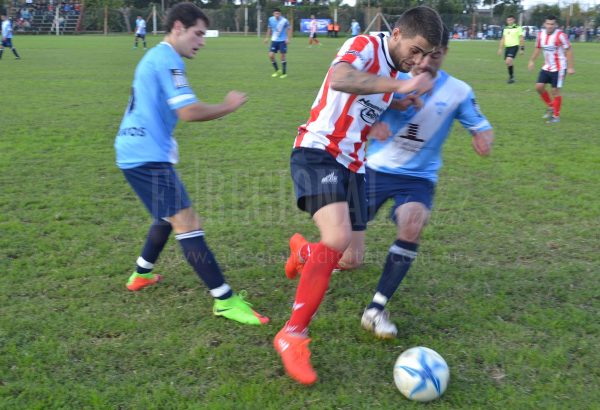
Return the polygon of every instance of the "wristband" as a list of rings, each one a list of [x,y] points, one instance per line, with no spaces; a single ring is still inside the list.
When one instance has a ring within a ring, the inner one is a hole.
[[[520,50],[523,51],[525,50],[525,47],[524,46],[520,46]]]

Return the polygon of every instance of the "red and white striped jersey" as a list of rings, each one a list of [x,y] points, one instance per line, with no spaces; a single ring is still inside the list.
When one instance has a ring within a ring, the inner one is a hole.
[[[391,103],[392,93],[385,93],[365,95],[358,95],[332,90],[330,83],[334,65],[340,62],[350,63],[357,70],[395,79],[397,73],[389,53],[387,39],[384,35],[374,36],[361,35],[346,41],[333,61],[311,109],[309,121],[299,127],[299,131],[294,143],[294,148],[304,147],[326,150],[341,164],[353,172],[364,173],[365,145],[370,128]]]
[[[567,68],[567,62],[565,52],[565,50],[571,47],[571,46],[566,34],[556,28],[552,34],[547,34],[546,30],[541,30],[538,34],[536,45],[537,48],[541,48],[543,51],[545,62],[542,69],[547,71],[554,72],[563,70]]]

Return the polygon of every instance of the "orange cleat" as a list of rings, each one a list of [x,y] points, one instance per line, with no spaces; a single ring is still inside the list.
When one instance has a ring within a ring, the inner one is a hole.
[[[162,276],[155,274],[151,273],[145,274],[140,274],[135,272],[130,276],[126,285],[127,289],[131,291],[139,291],[145,287],[153,285],[162,280]]]
[[[299,233],[295,233],[290,239],[289,243],[290,249],[290,256],[287,261],[285,267],[285,273],[288,279],[293,279],[299,274],[301,274],[303,268],[306,261],[302,259],[300,255],[300,251],[304,246],[308,244],[305,238]]]
[[[308,345],[312,339],[306,337],[293,335],[286,332],[284,326],[275,337],[273,342],[275,349],[281,357],[283,365],[287,374],[293,379],[299,383],[306,385],[311,385],[317,381],[317,375],[310,363],[310,358],[311,354]]]

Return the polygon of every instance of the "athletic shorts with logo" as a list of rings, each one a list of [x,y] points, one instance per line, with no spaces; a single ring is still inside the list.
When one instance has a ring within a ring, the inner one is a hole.
[[[283,41],[272,41],[271,44],[270,48],[270,52],[277,53],[278,51],[282,53],[283,54],[287,53],[287,44]]]
[[[505,55],[504,53],[505,58],[509,58],[508,57],[515,59],[518,53],[519,47],[520,46],[511,46],[509,47],[505,47]]]
[[[327,205],[338,202],[348,202],[352,231],[362,231],[366,229],[367,221],[367,208],[365,186],[365,174],[354,173],[336,161],[334,157],[324,150],[311,148],[297,148],[292,151],[291,158],[291,171],[298,207],[302,210],[314,215],[318,210]]]

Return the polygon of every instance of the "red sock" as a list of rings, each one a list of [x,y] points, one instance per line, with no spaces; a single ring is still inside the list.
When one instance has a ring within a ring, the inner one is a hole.
[[[544,91],[541,95],[542,100],[545,102],[548,107],[552,107],[552,100],[548,92],[546,91]]]
[[[319,242],[316,244],[312,244],[310,254],[300,277],[293,309],[291,317],[287,324],[286,329],[288,332],[299,333],[306,333],[308,325],[317,311],[327,289],[332,271],[341,258],[343,254]]]
[[[558,96],[554,98],[554,99],[552,107],[553,107],[553,113],[554,117],[558,117],[560,116],[560,112],[562,100],[562,96]]]

